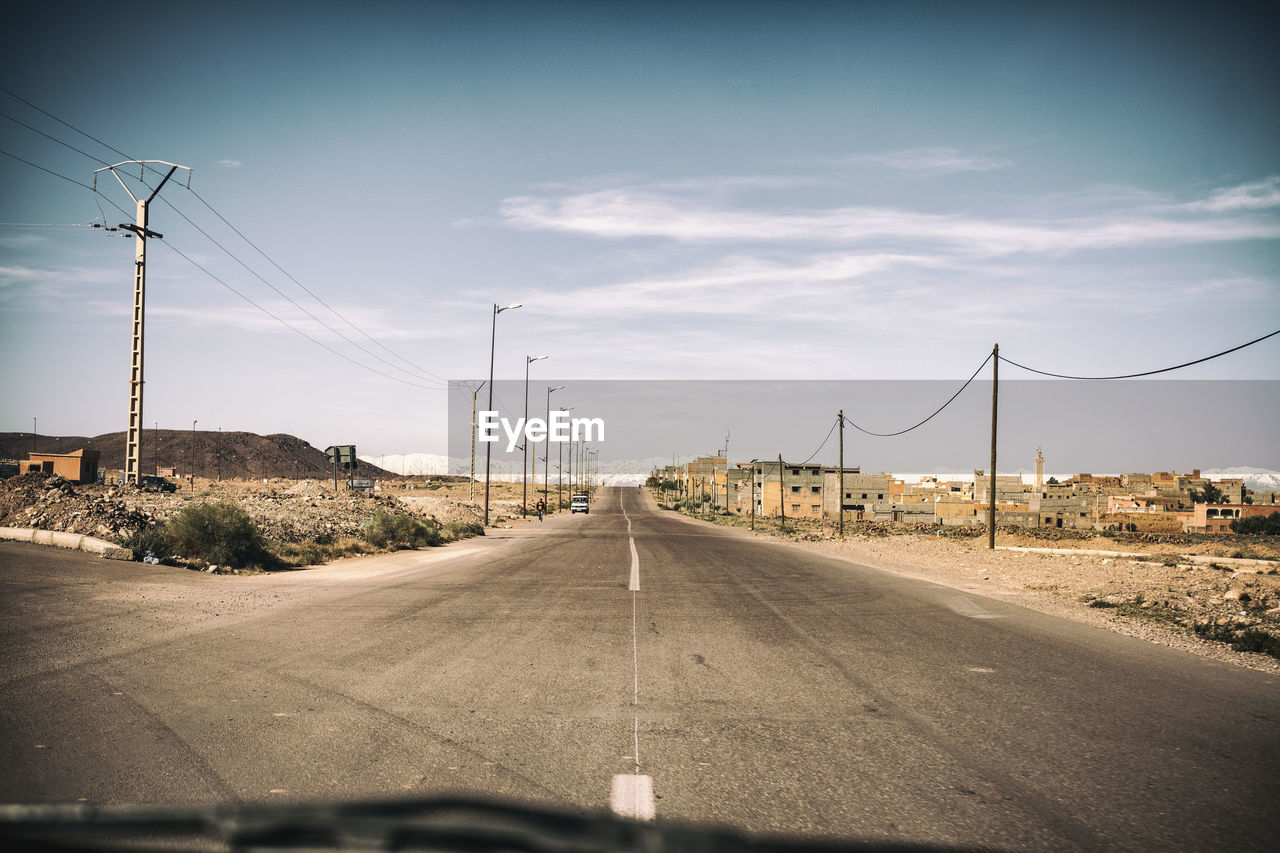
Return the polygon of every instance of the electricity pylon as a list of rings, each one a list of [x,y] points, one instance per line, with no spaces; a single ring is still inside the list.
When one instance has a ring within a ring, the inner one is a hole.
[[[163,235],[148,229],[148,206],[178,169],[186,169],[188,188],[192,170],[188,167],[157,160],[131,160],[105,167],[94,172],[94,188],[96,192],[97,176],[101,171],[110,171],[136,204],[136,222],[132,224],[121,223],[119,228],[134,232],[136,240],[134,295],[132,321],[132,348],[130,382],[130,401],[128,427],[126,435],[126,459],[125,482],[139,483],[143,413],[143,377],[146,241],[149,237],[162,238]],[[148,197],[138,199],[115,169],[127,165],[138,165],[140,182],[149,163],[171,167],[168,172]]]

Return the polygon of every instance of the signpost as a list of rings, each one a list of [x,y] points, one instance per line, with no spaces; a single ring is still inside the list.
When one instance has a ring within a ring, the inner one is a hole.
[[[329,446],[325,451],[328,459],[334,467],[334,484],[335,496],[338,491],[338,470],[339,466],[348,471],[354,471],[357,464],[355,445]]]

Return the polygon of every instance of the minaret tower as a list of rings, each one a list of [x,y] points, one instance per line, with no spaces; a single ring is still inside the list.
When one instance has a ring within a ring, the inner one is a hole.
[[[1042,449],[1038,448],[1035,464],[1035,487],[1037,491],[1042,490],[1044,483],[1044,459]]]

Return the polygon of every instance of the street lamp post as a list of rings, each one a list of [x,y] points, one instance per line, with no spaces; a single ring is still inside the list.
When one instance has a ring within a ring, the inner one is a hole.
[[[526,373],[524,393],[524,422],[526,438],[522,460],[522,517],[527,517],[527,490],[529,465],[527,445],[528,441],[527,427],[528,423],[528,390],[530,365],[535,361],[546,359],[549,355],[526,356]]]
[[[557,510],[562,509],[562,490],[564,478],[564,442],[558,442],[558,455],[559,459],[558,470]],[[562,407],[559,411],[572,411],[575,407],[570,406],[568,407]],[[569,482],[572,490],[572,481]]]
[[[550,435],[550,398],[553,391],[562,390],[566,387],[562,385],[553,387],[549,386],[547,388],[546,424],[547,430],[546,445],[544,459],[544,473],[543,496],[544,506],[549,507],[549,479],[548,475]]]
[[[496,318],[501,312],[522,307],[522,303],[516,303],[505,307],[501,307],[494,303],[493,308],[491,338],[491,363],[488,383],[489,387],[487,411],[493,412],[493,384],[494,358],[496,342]],[[485,527],[489,525],[491,453],[492,442],[486,442],[486,480],[485,487],[484,520]]]

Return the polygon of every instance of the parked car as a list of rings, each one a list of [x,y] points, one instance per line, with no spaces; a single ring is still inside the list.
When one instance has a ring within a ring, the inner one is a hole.
[[[571,514],[581,512],[589,514],[589,499],[587,494],[574,494],[571,498]]]
[[[177,492],[177,485],[163,477],[150,475],[145,475],[139,478],[139,486],[143,491],[160,492]]]

